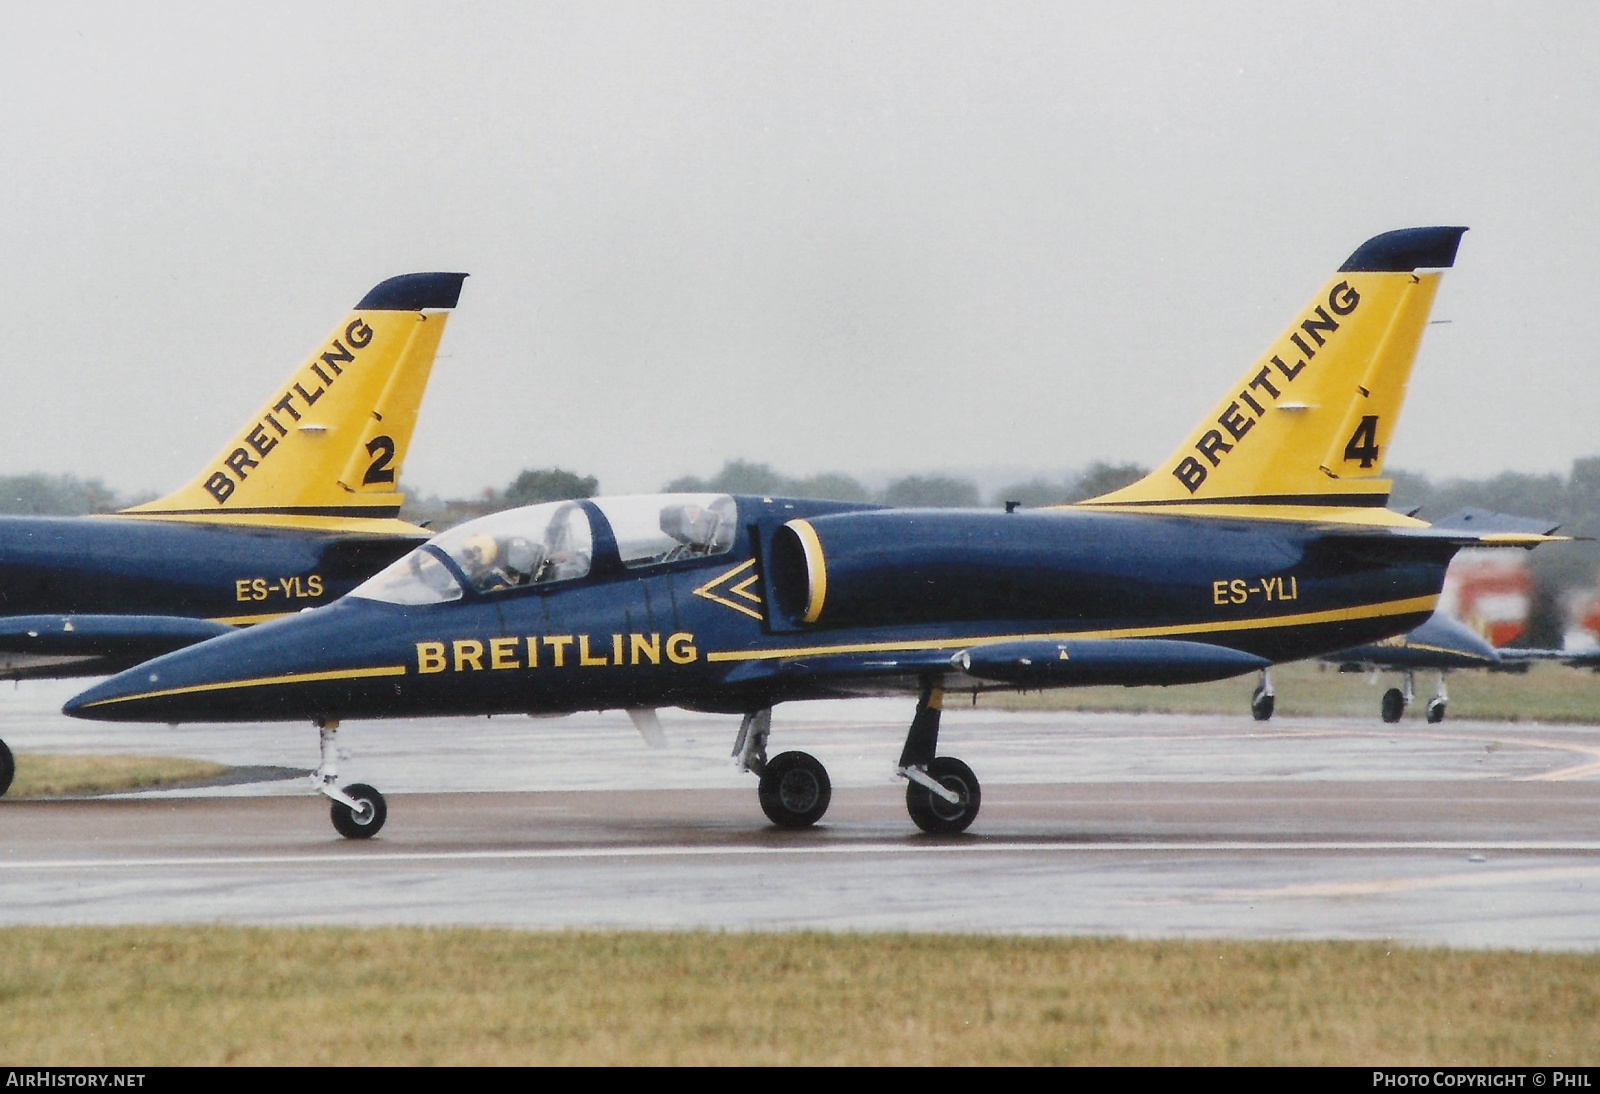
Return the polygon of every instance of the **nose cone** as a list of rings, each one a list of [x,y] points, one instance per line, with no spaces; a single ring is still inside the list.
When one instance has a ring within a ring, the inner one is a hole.
[[[165,722],[289,720],[335,716],[363,691],[405,674],[406,664],[385,643],[372,641],[374,630],[392,629],[394,607],[349,597],[329,607],[212,639],[155,659],[118,674],[70,699],[62,710],[70,716],[96,720]]]

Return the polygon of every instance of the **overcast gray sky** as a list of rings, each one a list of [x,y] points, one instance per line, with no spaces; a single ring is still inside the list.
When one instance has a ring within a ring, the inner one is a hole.
[[[0,473],[69,472],[134,492],[186,481],[371,284],[396,272],[452,268],[472,273],[447,336],[404,477],[425,491],[464,494],[549,464],[598,475],[608,492],[646,490],[742,456],[793,474],[1014,466],[1049,471],[1103,460],[1157,462],[1355,246],[1377,231],[1426,223],[1471,225],[1425,341],[1390,464],[1438,475],[1557,470],[1600,448],[1594,312],[1600,287],[1600,4],[1416,4],[706,3],[460,4],[0,5],[0,278],[12,319],[0,347]]]

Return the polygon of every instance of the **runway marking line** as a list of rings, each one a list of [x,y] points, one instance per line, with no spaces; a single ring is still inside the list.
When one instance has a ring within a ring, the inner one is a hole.
[[[1585,880],[1600,876],[1600,865],[1513,869],[1490,869],[1425,877],[1376,878],[1339,882],[1309,883],[1254,890],[1229,890],[1214,894],[1213,899],[1226,902],[1239,902],[1270,899],[1325,898],[1386,895],[1441,888],[1474,888],[1554,881]]]
[[[154,858],[0,861],[0,871],[286,865],[290,866],[450,862],[538,861],[596,859],[826,855],[945,854],[1008,854],[1049,852],[1122,853],[1185,852],[1189,853],[1322,851],[1535,852],[1600,852],[1600,841],[1379,842],[1357,841],[1199,841],[1081,842],[1032,842],[919,844],[905,843],[845,843],[787,847],[661,846],[417,852],[339,852],[319,854],[167,857]]]

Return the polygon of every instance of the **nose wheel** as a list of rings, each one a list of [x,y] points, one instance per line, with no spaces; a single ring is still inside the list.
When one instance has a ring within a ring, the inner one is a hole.
[[[4,796],[12,784],[15,774],[15,763],[13,754],[9,748],[4,742],[0,740],[0,796]]]
[[[824,766],[812,756],[804,752],[792,751],[781,754],[767,762],[760,776],[759,797],[762,810],[777,827],[791,829],[805,828],[814,825],[825,814],[831,799],[831,782]]]
[[[334,827],[339,834],[349,839],[365,839],[376,835],[386,821],[387,810],[384,797],[371,785],[356,783],[344,788],[343,793],[356,803],[354,808],[339,799],[331,802],[331,818]]]
[[[765,753],[770,732],[771,711],[769,707],[747,713],[742,720],[732,753],[739,769],[759,775],[758,797],[762,810],[775,826],[787,829],[802,829],[816,824],[825,813],[831,801],[831,781],[823,764],[810,754],[797,751],[785,752],[769,760]]]
[[[369,784],[357,783],[341,789],[337,784],[337,767],[338,753],[336,745],[338,722],[330,719],[319,719],[314,723],[318,726],[321,749],[321,765],[311,776],[313,788],[331,800],[331,819],[336,832],[348,839],[368,839],[378,834],[386,821],[387,807],[383,795]]]

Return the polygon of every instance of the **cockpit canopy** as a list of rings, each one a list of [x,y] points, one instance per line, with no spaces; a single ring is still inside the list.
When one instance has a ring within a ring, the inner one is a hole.
[[[667,494],[597,498],[587,505],[576,501],[551,502],[488,515],[444,532],[357,587],[350,595],[402,605],[425,605],[461,599],[465,588],[482,595],[585,578],[594,566],[596,540],[615,542],[619,564],[631,569],[727,553],[733,545],[737,523],[737,506],[731,495]],[[593,512],[605,521],[604,531],[598,535]]]

